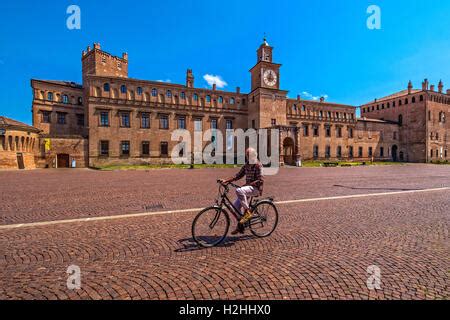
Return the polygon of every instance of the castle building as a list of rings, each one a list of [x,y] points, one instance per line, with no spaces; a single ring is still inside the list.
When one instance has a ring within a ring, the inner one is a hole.
[[[318,101],[305,100],[298,96],[294,99],[288,97],[288,91],[280,89],[281,65],[273,61],[273,49],[265,39],[256,52],[256,64],[250,69],[251,79],[251,91],[243,94],[238,87],[233,91],[217,90],[215,85],[210,89],[196,87],[192,70],[187,70],[185,84],[176,84],[130,78],[128,74],[128,54],[124,53],[121,57],[114,56],[102,50],[98,43],[82,52],[82,84],[61,81],[31,80],[33,95],[32,109],[34,126],[39,132],[39,138],[34,149],[36,167],[67,167],[74,163],[79,167],[124,163],[137,164],[171,162],[170,154],[177,141],[171,141],[171,132],[175,129],[187,129],[192,133],[209,129],[219,130],[225,135],[226,129],[275,128],[280,130],[280,162],[286,164],[293,164],[298,160],[383,160],[417,162],[442,161],[448,160],[449,138],[449,123],[446,119],[450,110],[450,89],[444,94],[442,81],[436,90],[425,80],[421,90],[414,89],[410,81],[406,90],[360,106],[361,118],[356,116],[356,106],[331,103],[322,98]]]

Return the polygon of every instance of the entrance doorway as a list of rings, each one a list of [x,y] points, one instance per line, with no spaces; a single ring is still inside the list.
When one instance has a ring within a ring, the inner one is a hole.
[[[398,160],[398,154],[397,156],[398,151],[398,147],[395,145],[393,145],[392,148],[392,160],[395,162],[399,161]]]
[[[17,157],[18,169],[22,170],[25,169],[23,155],[22,153],[17,153]]]
[[[69,162],[70,158],[68,154],[57,154],[57,168],[69,168]]]
[[[295,147],[293,139],[289,137],[288,137],[284,139],[283,144],[283,155],[284,163],[290,165],[295,165]]]

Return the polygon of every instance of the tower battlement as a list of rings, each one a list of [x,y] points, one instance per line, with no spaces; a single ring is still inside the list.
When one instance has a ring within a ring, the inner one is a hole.
[[[101,47],[99,43],[94,43],[92,49],[89,45],[87,49],[82,52],[82,74],[84,79],[86,75],[95,75],[108,76],[121,77],[128,78],[128,54],[123,52],[122,57],[115,56],[105,51],[101,50]]]

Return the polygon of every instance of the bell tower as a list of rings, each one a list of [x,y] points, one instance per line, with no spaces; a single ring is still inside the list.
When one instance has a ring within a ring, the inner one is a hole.
[[[260,87],[268,88],[273,89],[279,89],[279,84],[280,74],[279,70],[282,64],[273,63],[273,48],[268,43],[266,38],[264,36],[263,42],[257,50],[257,62],[255,66],[250,70],[252,79],[251,88],[253,90]]]
[[[257,50],[257,58],[256,65],[250,70],[251,76],[251,92],[248,96],[249,106],[248,127],[256,129],[263,128],[267,128],[279,125],[287,125],[286,106],[286,97],[288,92],[280,89],[279,83],[280,75],[280,70],[281,64],[273,63],[273,48],[268,43],[265,36],[263,42]]]

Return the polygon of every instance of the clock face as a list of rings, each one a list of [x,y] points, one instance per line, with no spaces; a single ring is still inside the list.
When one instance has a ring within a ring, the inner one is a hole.
[[[268,69],[264,71],[263,75],[264,83],[269,86],[274,86],[277,82],[277,77],[276,73],[272,70],[270,69]]]

